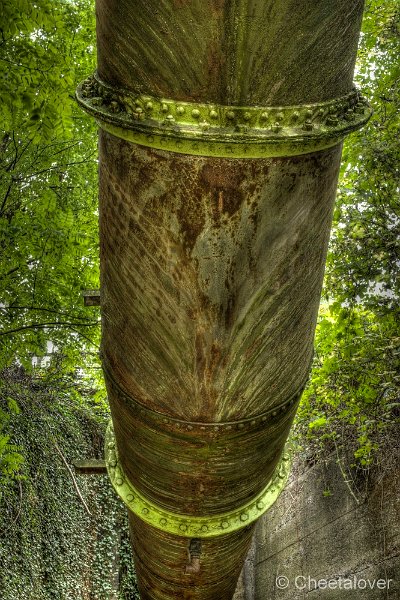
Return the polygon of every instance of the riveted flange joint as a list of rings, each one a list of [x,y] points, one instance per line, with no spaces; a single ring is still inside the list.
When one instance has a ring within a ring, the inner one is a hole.
[[[105,460],[109,476],[113,486],[119,496],[131,512],[150,525],[163,531],[183,537],[209,538],[227,534],[238,530],[250,524],[256,520],[274,504],[283,489],[289,476],[290,462],[288,453],[283,454],[271,480],[263,490],[253,499],[235,510],[212,516],[202,516],[182,515],[164,510],[145,497],[130,483],[125,474],[119,460],[111,421],[107,429],[105,444]]]
[[[356,88],[345,96],[324,102],[294,106],[230,106],[204,103],[184,102],[138,94],[121,88],[112,87],[103,82],[95,74],[78,86],[76,96],[82,108],[95,117],[101,128],[116,136],[149,147],[188,154],[219,157],[248,158],[290,156],[313,152],[334,146],[343,140],[347,134],[363,126],[371,116],[371,108]]]

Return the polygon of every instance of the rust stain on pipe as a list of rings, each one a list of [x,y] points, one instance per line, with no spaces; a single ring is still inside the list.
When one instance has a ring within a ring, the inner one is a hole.
[[[133,550],[142,600],[192,599],[197,600],[231,600],[251,538],[255,520],[276,496],[280,488],[282,452],[310,369],[316,320],[344,136],[367,121],[370,111],[352,83],[363,1],[355,0],[299,2],[292,0],[97,0],[98,72],[78,88],[79,103],[100,123],[100,202],[102,353],[113,424],[108,444],[108,469],[114,485],[128,506]]]

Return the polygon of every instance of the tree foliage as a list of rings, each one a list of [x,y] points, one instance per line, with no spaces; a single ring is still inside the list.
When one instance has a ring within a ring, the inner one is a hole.
[[[297,421],[297,431],[302,442],[315,457],[335,449],[352,452],[354,461],[366,467],[379,459],[378,449],[387,446],[388,440],[396,445],[395,427],[400,415],[399,393],[400,339],[399,325],[400,271],[399,241],[400,225],[400,148],[399,144],[400,70],[398,60],[400,49],[400,8],[397,2],[390,0],[383,3],[372,1],[368,3],[364,19],[359,54],[357,82],[373,106],[374,114],[368,126],[348,139],[345,144],[329,254],[327,264],[324,293],[316,339],[316,351],[311,380],[303,398]]]
[[[94,69],[94,8],[91,0],[3,0],[0,15],[0,228],[0,371],[3,375],[0,398],[0,477],[4,492],[0,502],[10,501],[12,491],[18,506],[20,484],[26,497],[37,503],[39,494],[32,486],[33,457],[17,426],[32,421],[27,437],[33,444],[36,414],[21,390],[25,384],[6,377],[10,369],[21,368],[39,413],[41,399],[52,397],[51,426],[57,437],[57,422],[68,439],[69,426],[83,409],[101,429],[108,415],[98,359],[99,329],[99,310],[83,308],[81,290],[98,287],[97,186],[96,138],[94,124],[76,107],[73,93],[76,84]],[[304,395],[296,426],[297,441],[315,458],[333,450],[351,450],[355,460],[367,467],[379,454],[378,450],[387,442],[399,413],[399,227],[399,68],[400,10],[397,0],[368,1],[360,47],[357,82],[372,103],[375,112],[369,126],[346,141],[319,324],[317,329],[315,361],[310,383]],[[51,450],[43,444],[43,462],[50,460]],[[66,444],[72,457],[75,440],[72,434]],[[28,507],[25,519],[42,519]],[[54,523],[61,518],[54,506]],[[42,421],[35,432],[45,432]],[[49,488],[46,502],[52,503]],[[64,542],[68,532],[59,533]]]

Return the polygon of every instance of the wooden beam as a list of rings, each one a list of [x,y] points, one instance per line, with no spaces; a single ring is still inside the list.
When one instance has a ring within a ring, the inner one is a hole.
[[[84,299],[84,305],[87,306],[100,306],[101,302],[100,301],[100,290],[96,290],[92,289],[93,290],[87,290],[83,291],[82,295]]]
[[[104,460],[94,459],[85,460],[75,461],[73,464],[76,472],[80,474],[84,474],[88,475],[93,474],[99,475],[107,473],[106,465]]]

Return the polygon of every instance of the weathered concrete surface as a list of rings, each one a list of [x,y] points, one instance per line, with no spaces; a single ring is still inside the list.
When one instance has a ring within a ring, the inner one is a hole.
[[[399,492],[400,474],[397,468],[381,477],[377,475],[370,491],[366,494],[356,493],[357,503],[345,482],[333,457],[328,463],[307,470],[302,476],[294,477],[274,506],[257,524],[253,543],[238,584],[234,600],[316,600],[322,598],[332,600],[397,600],[400,596],[400,496]],[[314,582],[308,583],[308,576],[316,580],[342,580],[342,589],[318,589]],[[280,576],[287,577],[289,584],[286,589],[279,589],[275,579]],[[344,589],[344,578],[352,580],[352,589]],[[390,582],[380,589],[375,582],[379,579]],[[361,588],[366,580],[366,590]],[[298,575],[298,589],[295,580]],[[331,496],[323,495],[330,491]]]

